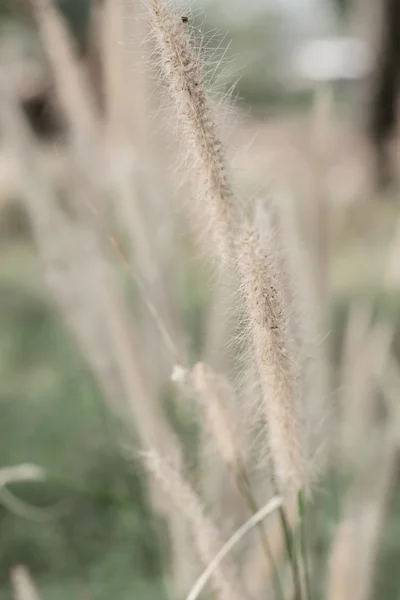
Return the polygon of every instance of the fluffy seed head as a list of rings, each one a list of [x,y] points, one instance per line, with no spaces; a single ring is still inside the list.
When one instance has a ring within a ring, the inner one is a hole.
[[[152,0],[153,29],[162,65],[179,120],[184,125],[184,140],[190,152],[192,161],[197,165],[197,189],[202,197],[202,213],[207,215],[210,222],[214,245],[222,262],[234,263],[237,268],[241,282],[251,330],[256,361],[262,386],[266,416],[268,420],[270,449],[281,487],[298,489],[305,486],[307,468],[304,449],[304,440],[297,406],[299,393],[298,375],[291,352],[287,318],[275,266],[270,254],[261,251],[261,245],[250,227],[245,226],[241,229],[239,214],[228,178],[223,147],[220,141],[205,90],[204,80],[198,57],[192,50],[186,26],[182,24],[181,18],[172,14],[156,0]]]
[[[238,470],[240,460],[239,453],[240,437],[238,428],[232,410],[230,398],[232,394],[229,384],[226,380],[212,371],[212,369],[203,363],[198,363],[193,367],[191,380],[193,387],[209,428],[215,440],[221,455],[224,461],[230,469]]]
[[[244,228],[241,238],[238,260],[244,298],[247,309],[251,334],[263,395],[263,401],[268,427],[269,445],[279,484],[283,489],[290,488],[298,489],[307,486],[307,462],[304,449],[305,443],[299,411],[299,375],[288,330],[289,321],[286,312],[279,277],[272,259],[273,253],[263,250],[255,233],[250,229]]]
[[[179,121],[183,128],[183,138],[191,157],[191,162],[195,165],[196,191],[202,204],[202,214],[206,213],[209,221],[212,225],[212,233],[217,250],[225,261],[230,256],[230,248],[234,240],[235,218],[235,209],[231,187],[228,178],[223,147],[220,140],[207,96],[202,69],[198,55],[192,50],[186,23],[182,23],[182,19],[170,12],[156,0],[152,0],[153,28],[162,68],[174,102]]]

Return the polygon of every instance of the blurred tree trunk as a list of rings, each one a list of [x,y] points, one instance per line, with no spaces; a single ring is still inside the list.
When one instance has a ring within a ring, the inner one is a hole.
[[[379,185],[384,186],[390,183],[392,176],[388,144],[395,135],[398,119],[397,101],[398,97],[400,77],[400,0],[380,0],[381,13],[377,23],[380,28],[376,52],[374,69],[372,79],[368,125],[369,135],[375,152],[377,181]]]
[[[398,101],[400,82],[400,0],[330,0],[346,30],[350,28],[352,34],[365,39],[372,51],[372,71],[367,90],[361,88],[361,93],[367,101],[367,131],[373,152],[375,164],[375,171],[374,175],[379,188],[384,188],[391,183],[394,174],[391,157],[390,144],[395,137],[398,124]]]

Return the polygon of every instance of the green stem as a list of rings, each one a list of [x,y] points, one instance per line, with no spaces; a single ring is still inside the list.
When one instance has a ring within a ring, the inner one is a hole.
[[[304,496],[304,492],[301,490],[298,495],[298,501],[300,524],[300,552],[303,560],[305,589],[306,595],[307,600],[311,600],[312,596],[312,591],[310,577],[310,572],[308,558],[308,544],[307,533],[306,510],[306,506]]]
[[[302,600],[301,586],[300,575],[295,542],[295,538],[291,530],[286,514],[285,510],[282,505],[279,510],[279,514],[282,527],[284,534],[285,542],[288,555],[292,570],[294,583],[295,593],[294,600]]]

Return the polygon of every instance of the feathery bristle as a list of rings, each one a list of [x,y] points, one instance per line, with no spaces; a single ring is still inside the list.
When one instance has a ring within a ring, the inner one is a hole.
[[[288,315],[286,314],[279,276],[270,255],[262,249],[254,232],[244,229],[242,236],[238,258],[244,297],[247,308],[251,332],[263,395],[264,408],[267,419],[270,451],[280,486],[284,489],[288,487],[296,489],[307,486],[307,462],[304,448],[305,442],[299,410],[299,373],[292,351],[290,336],[288,334]]]
[[[153,16],[153,28],[161,62],[176,108],[179,120],[184,129],[185,140],[196,168],[195,173],[198,183],[196,191],[200,198],[203,212],[207,213],[208,220],[212,225],[212,230],[217,249],[224,260],[231,258],[230,248],[234,240],[236,210],[232,191],[228,177],[225,161],[225,153],[219,137],[207,96],[202,69],[199,56],[192,50],[188,33],[180,17],[174,15],[156,0],[152,0]]]
[[[258,369],[263,391],[265,411],[268,420],[270,449],[280,483],[285,488],[289,486],[298,489],[306,485],[307,462],[305,457],[304,440],[298,409],[299,383],[287,333],[288,321],[280,288],[279,276],[272,256],[262,251],[256,235],[246,223],[239,228],[239,213],[228,178],[223,145],[219,139],[207,97],[199,59],[192,51],[188,35],[181,21],[156,0],[152,0],[153,26],[161,61],[180,121],[185,125],[185,140],[199,171],[198,189],[203,197],[202,210],[208,214],[215,245],[220,259],[235,264],[238,270],[250,324]]]

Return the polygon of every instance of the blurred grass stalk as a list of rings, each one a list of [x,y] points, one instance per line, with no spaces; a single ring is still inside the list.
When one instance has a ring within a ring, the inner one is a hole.
[[[28,569],[24,565],[20,565],[13,568],[11,572],[11,580],[14,600],[40,600],[40,596],[32,579]]]
[[[327,600],[367,600],[373,596],[375,568],[391,491],[395,481],[398,452],[398,433],[399,427],[398,408],[391,406],[390,410],[391,426],[376,439],[371,439],[374,454],[363,467],[345,497],[343,515],[334,535],[329,571],[328,589]]]
[[[105,195],[104,168],[99,152],[102,142],[100,124],[84,75],[75,57],[70,38],[65,26],[51,2],[42,1],[34,3],[43,41],[53,67],[58,96],[69,126],[71,169],[67,188],[60,191],[51,188],[40,160],[40,150],[12,98],[8,97],[6,86],[2,89],[1,112],[2,128],[20,168],[21,194],[30,217],[36,242],[42,258],[48,283],[62,315],[72,330],[110,406],[133,431],[138,431],[143,447],[154,448],[180,462],[180,450],[173,433],[163,417],[161,408],[148,388],[132,335],[126,308],[103,250],[104,242],[90,208],[103,210]],[[159,499],[155,491],[151,498],[170,524],[174,551],[173,567],[185,578],[190,547],[185,549],[185,532],[181,521],[175,511]]]

